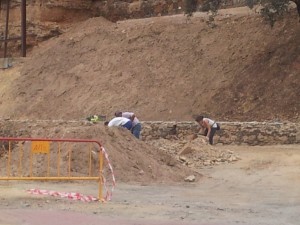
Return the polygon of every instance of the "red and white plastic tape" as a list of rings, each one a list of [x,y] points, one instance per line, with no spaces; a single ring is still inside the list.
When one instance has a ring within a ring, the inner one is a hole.
[[[111,200],[112,196],[112,194],[114,190],[116,183],[113,169],[111,164],[107,153],[104,147],[101,147],[102,152],[104,156],[108,166],[111,173],[111,179],[112,177],[111,184],[110,183],[111,187],[110,190],[108,187],[109,185],[107,181],[104,176],[102,176],[104,181],[102,182],[104,182],[104,186],[106,191],[106,197],[105,195],[104,200],[109,201]]]
[[[38,195],[47,195],[51,196],[58,197],[66,198],[74,200],[79,200],[84,202],[99,201],[99,199],[97,198],[89,195],[85,195],[75,192],[61,192],[44,190],[36,189],[28,189],[27,192]],[[109,184],[107,179],[105,178],[103,174],[101,174],[103,178],[103,181],[106,194],[103,199],[100,199],[102,201],[110,201],[112,198],[112,194],[114,190],[116,182],[112,166],[109,159],[108,155],[104,147],[101,147],[102,152],[106,161],[109,170],[111,174],[111,184]]]
[[[44,190],[36,189],[30,189],[26,191],[32,194],[41,195],[47,195],[57,197],[65,198],[73,200],[79,200],[85,202],[99,201],[97,200],[99,199],[92,196],[88,195],[83,195],[79,193],[73,192],[61,192]]]

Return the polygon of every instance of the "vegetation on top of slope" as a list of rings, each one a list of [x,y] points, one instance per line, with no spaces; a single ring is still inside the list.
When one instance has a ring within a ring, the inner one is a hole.
[[[247,0],[246,3],[248,7],[252,9],[256,5],[260,6],[259,12],[264,19],[273,27],[275,22],[287,16],[290,12],[289,8],[290,2],[289,0]],[[200,6],[201,11],[208,12],[210,13],[210,21],[213,21],[215,16],[217,15],[217,12],[220,7],[225,4],[225,0],[205,0]],[[185,10],[184,8],[185,13],[188,17],[192,16],[194,12],[196,12],[199,6],[197,0],[185,0]],[[296,4],[299,16],[300,17],[300,0],[292,0]]]

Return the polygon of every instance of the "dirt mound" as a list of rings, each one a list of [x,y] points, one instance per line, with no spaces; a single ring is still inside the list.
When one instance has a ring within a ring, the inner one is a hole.
[[[1,76],[1,81],[0,98],[1,106],[0,117],[51,119],[80,119],[92,114],[112,115],[116,109],[133,111],[143,120],[191,120],[191,115],[201,112],[219,120],[299,120],[300,105],[297,97],[299,96],[300,29],[296,13],[285,20],[277,23],[273,29],[264,23],[261,18],[251,15],[236,16],[231,14],[223,14],[216,18],[217,28],[209,28],[201,15],[196,14],[188,24],[183,15],[125,21],[113,23],[101,18],[94,18],[78,24],[59,37],[45,42],[35,49],[25,61],[19,73],[15,71],[8,80]]]
[[[175,158],[165,152],[160,150],[137,139],[127,130],[122,128],[109,128],[100,123],[96,124],[90,124],[86,122],[82,122],[82,124],[75,124],[63,122],[57,123],[53,123],[50,121],[31,122],[25,121],[17,124],[7,121],[5,122],[1,121],[1,130],[13,129],[19,131],[15,136],[23,137],[46,138],[58,138],[69,139],[73,138],[80,139],[91,139],[100,141],[108,153],[117,181],[131,183],[135,182],[147,184],[155,182],[163,183],[164,182],[183,182],[185,177],[196,173],[199,180],[201,175],[178,163]],[[87,172],[88,168],[87,164],[84,160],[88,150],[82,146],[76,146],[72,148],[72,163],[77,166],[72,169],[72,173],[82,173]],[[46,173],[47,156],[42,155],[37,157],[34,163],[34,171],[39,176]],[[67,146],[62,145],[61,160],[61,175],[68,170],[68,159]],[[20,152],[17,146],[13,149],[12,161],[12,165],[16,165],[12,169],[11,174],[18,174],[19,156]],[[50,154],[50,164],[51,170],[56,171],[57,162],[57,158]],[[23,158],[29,159],[30,155],[25,152],[27,142],[23,147],[24,151]],[[23,168],[30,168],[29,163],[30,160],[25,160],[23,164]],[[1,163],[1,171],[5,173],[6,169],[6,162]],[[1,160],[7,160],[7,153],[1,152]],[[23,176],[29,176],[29,170],[24,172]],[[94,166],[94,172],[96,172],[97,166]]]

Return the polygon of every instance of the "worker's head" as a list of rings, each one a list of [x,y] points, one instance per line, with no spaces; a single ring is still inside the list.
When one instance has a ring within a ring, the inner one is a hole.
[[[116,111],[115,114],[116,117],[122,117],[122,112],[120,111]]]
[[[105,121],[104,124],[106,126],[108,126],[109,122],[107,121]]]
[[[197,117],[196,115],[195,121],[199,123],[203,120],[204,117],[202,115],[198,115]]]

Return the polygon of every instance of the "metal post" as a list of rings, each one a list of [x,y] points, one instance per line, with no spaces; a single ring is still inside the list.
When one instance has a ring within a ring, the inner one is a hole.
[[[7,54],[7,44],[8,34],[8,30],[9,14],[10,4],[10,0],[7,0],[6,15],[6,23],[5,30],[4,45],[4,58],[6,58]]]
[[[22,0],[21,5],[21,51],[22,57],[26,57],[26,0]]]

